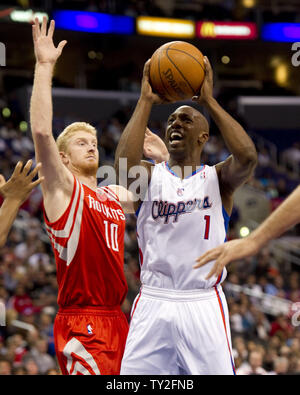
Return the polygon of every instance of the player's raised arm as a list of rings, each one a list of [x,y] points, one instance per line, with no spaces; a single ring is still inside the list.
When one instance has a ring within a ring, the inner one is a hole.
[[[30,106],[30,117],[31,127],[37,161],[41,162],[43,166],[41,172],[45,179],[42,188],[45,202],[53,200],[56,196],[57,190],[62,189],[68,192],[72,193],[72,175],[62,163],[52,132],[52,81],[53,71],[57,60],[61,53],[67,41],[61,41],[56,48],[53,42],[54,22],[52,19],[47,32],[47,21],[45,17],[40,27],[37,17],[32,27],[33,41],[36,61],[33,87]]]
[[[213,96],[213,72],[208,59],[204,56],[205,72],[205,78],[201,89],[200,96],[193,97],[193,100],[206,107],[221,133],[227,147],[229,151],[232,155],[225,161],[216,166],[218,172],[222,194],[231,195],[237,187],[244,183],[250,177],[257,162],[257,153],[253,142],[241,125],[226,112],[218,103]]]
[[[198,268],[215,259],[216,261],[211,271],[208,275],[208,278],[214,275],[218,276],[226,265],[233,261],[257,254],[259,250],[271,240],[278,237],[290,228],[300,222],[300,211],[299,207],[300,197],[300,186],[298,186],[290,195],[261,225],[246,238],[237,240],[233,240],[208,251],[196,260],[197,264],[193,268]]]
[[[120,158],[127,158],[127,176],[131,167],[138,165],[149,166],[143,163],[142,162],[145,133],[150,115],[153,104],[162,102],[159,96],[153,93],[149,80],[150,59],[145,64],[143,74],[141,93],[135,109],[131,118],[125,128],[122,134],[116,150],[115,159],[115,166],[117,173],[121,177],[119,166],[119,162]],[[127,185],[128,185],[135,180],[132,178],[127,178]],[[148,173],[150,178],[150,170]]]
[[[31,172],[32,160],[29,160],[23,168],[22,162],[18,162],[12,175],[6,183],[4,177],[0,174],[0,194],[5,198],[0,209],[0,248],[5,244],[8,234],[17,215],[19,209],[22,204],[29,196],[33,188],[40,184],[43,180],[43,177],[38,178],[36,181],[32,181],[37,174],[41,167],[39,163]]]

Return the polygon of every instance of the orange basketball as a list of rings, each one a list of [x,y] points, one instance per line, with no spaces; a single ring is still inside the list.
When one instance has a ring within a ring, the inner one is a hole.
[[[153,91],[169,101],[180,101],[192,98],[194,96],[199,94],[205,73],[203,54],[192,44],[182,41],[173,41],[165,44],[158,48],[152,55],[150,65],[150,81]]]

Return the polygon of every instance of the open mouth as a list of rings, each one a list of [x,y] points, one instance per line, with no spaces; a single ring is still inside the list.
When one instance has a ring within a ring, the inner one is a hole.
[[[172,132],[171,133],[169,139],[170,143],[172,143],[176,141],[180,141],[183,140],[183,136],[180,132],[176,131]]]

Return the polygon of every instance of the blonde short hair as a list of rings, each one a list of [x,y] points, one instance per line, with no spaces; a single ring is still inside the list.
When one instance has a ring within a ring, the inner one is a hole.
[[[95,128],[91,125],[89,123],[83,122],[74,122],[66,127],[56,140],[56,142],[59,152],[66,152],[67,148],[67,143],[70,138],[71,137],[78,132],[81,131],[87,132],[97,137],[97,132]]]

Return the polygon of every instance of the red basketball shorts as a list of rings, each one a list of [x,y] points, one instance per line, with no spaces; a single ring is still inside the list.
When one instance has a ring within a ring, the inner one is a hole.
[[[120,372],[120,367],[128,331],[128,323],[126,317],[119,307],[117,308],[104,308],[72,309],[68,308],[60,309],[55,319],[54,331],[56,355],[63,375],[118,375]]]

